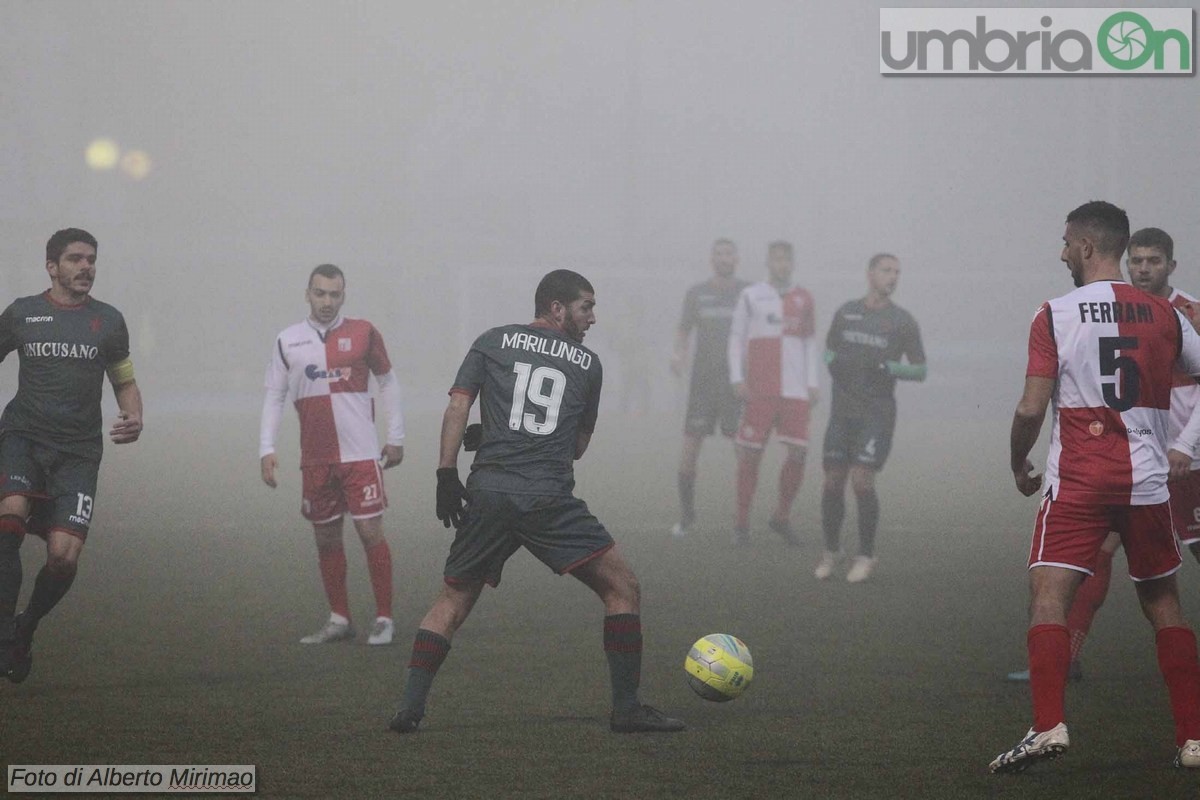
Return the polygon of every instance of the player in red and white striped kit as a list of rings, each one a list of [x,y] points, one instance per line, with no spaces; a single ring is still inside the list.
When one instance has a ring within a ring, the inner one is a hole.
[[[303,516],[313,524],[321,576],[332,614],[323,629],[300,640],[305,644],[317,644],[353,638],[346,583],[346,559],[342,542],[343,516],[349,511],[365,550],[376,606],[376,618],[367,641],[374,646],[392,643],[392,555],[383,533],[381,516],[387,504],[381,470],[402,463],[404,428],[399,381],[393,371],[380,333],[367,321],[341,317],[340,310],[345,298],[345,275],[335,265],[323,264],[311,271],[306,297],[312,310],[308,319],[284,330],[276,339],[267,372],[260,435],[261,479],[275,489],[277,462],[275,444],[286,398],[292,397],[300,419]],[[386,445],[379,449],[368,379],[374,375],[387,423]]]
[[[1025,389],[1014,416],[1011,435],[1011,466],[1018,490],[1027,497],[1045,486],[1029,555],[1030,624],[1027,636],[1035,722],[1022,741],[990,762],[992,772],[1020,772],[1036,760],[1057,757],[1068,749],[1069,737],[1064,718],[1064,698],[1070,660],[1067,610],[1080,583],[1095,567],[1098,551],[1110,530],[1120,534],[1142,609],[1155,630],[1158,661],[1168,690],[1175,724],[1176,766],[1200,768],[1200,669],[1195,636],[1182,615],[1175,576],[1182,562],[1168,501],[1167,479],[1177,455],[1168,456],[1168,421],[1173,372],[1177,367],[1190,375],[1200,375],[1200,336],[1170,303],[1123,282],[1119,263],[1129,240],[1128,218],[1123,210],[1100,200],[1081,205],[1068,216],[1061,259],[1068,265],[1077,290],[1042,305],[1031,324]],[[1052,400],[1054,410],[1050,449],[1044,476],[1035,474],[1028,458]]]
[[[1170,502],[1176,534],[1200,562],[1200,460],[1197,456],[1197,440],[1200,436],[1200,385],[1189,375],[1176,370],[1172,383],[1168,432],[1173,481],[1170,485]],[[1196,298],[1172,287],[1168,282],[1176,267],[1172,238],[1159,228],[1145,228],[1131,234],[1126,264],[1130,283],[1143,291],[1166,299],[1189,317],[1193,316]],[[1074,596],[1067,619],[1071,640],[1071,680],[1082,679],[1083,672],[1079,662],[1079,656],[1095,615],[1106,599],[1110,583],[1112,558],[1120,543],[1119,535],[1110,533],[1100,551],[1093,573],[1085,578]],[[1009,673],[1008,680],[1028,681],[1028,669]]]
[[[821,362],[819,345],[815,333],[815,311],[812,297],[806,289],[792,285],[794,262],[792,245],[782,240],[769,244],[767,266],[770,280],[745,287],[735,307],[729,338],[730,382],[745,403],[735,442],[738,457],[737,500],[734,541],[738,546],[749,543],[749,509],[756,488],[761,455],[773,428],[788,451],[779,477],[779,497],[768,526],[793,546],[798,543],[789,519],[791,508],[803,480],[807,448],[810,409],[817,401]]]

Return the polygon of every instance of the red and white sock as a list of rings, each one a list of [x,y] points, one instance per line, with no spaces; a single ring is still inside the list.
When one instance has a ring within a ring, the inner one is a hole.
[[[347,573],[347,563],[343,546],[340,541],[335,546],[318,547],[319,570],[331,612],[348,620],[350,616],[348,603],[346,577]]]
[[[377,618],[392,619],[393,578],[392,563],[389,546],[386,540],[381,540],[365,550],[369,574],[375,600]]]
[[[1104,602],[1110,587],[1113,553],[1102,551],[1098,555],[1094,573],[1084,579],[1077,590],[1067,617],[1067,624],[1071,637],[1070,655],[1072,661],[1076,660],[1089,632],[1095,615]]]
[[[1065,692],[1070,662],[1070,635],[1066,626],[1053,624],[1044,624],[1031,627],[1027,634],[1030,674],[1030,684],[1034,713],[1034,730],[1039,733],[1049,730],[1065,720]]]
[[[1175,726],[1176,747],[1182,746],[1187,739],[1200,739],[1200,660],[1197,655],[1196,637],[1190,629],[1182,627],[1167,627],[1159,630],[1156,635],[1156,647],[1159,666],[1168,689]]]

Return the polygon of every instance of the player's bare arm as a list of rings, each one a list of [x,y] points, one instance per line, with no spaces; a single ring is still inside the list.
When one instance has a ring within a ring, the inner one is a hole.
[[[404,455],[404,449],[402,445],[388,445],[386,443],[382,449],[380,457],[381,465],[383,469],[389,469],[402,463]]]
[[[449,402],[444,414],[440,442],[440,449],[439,468],[456,468],[458,455],[474,398],[466,393],[456,392],[451,394]]]
[[[1175,449],[1169,449],[1167,455],[1169,469],[1168,478],[1169,481],[1177,481],[1188,477],[1191,471],[1192,456]]]
[[[437,471],[436,515],[446,528],[458,529],[462,522],[467,493],[457,473],[457,457],[463,438],[474,397],[466,393],[456,391],[451,393],[449,402],[444,415],[441,435],[439,465]]]
[[[270,453],[260,458],[260,466],[261,476],[264,483],[271,488],[277,488],[277,484],[275,474],[278,464],[278,460],[275,453]]]
[[[1010,438],[1010,464],[1018,490],[1025,496],[1030,496],[1040,489],[1042,482],[1042,474],[1033,474],[1034,468],[1028,457],[1039,435],[1054,390],[1055,380],[1038,376],[1026,376],[1024,391],[1015,411]]]
[[[120,412],[117,420],[110,431],[110,437],[114,444],[125,444],[137,441],[143,429],[143,424],[142,420],[143,410],[142,398],[136,381],[131,380],[118,386],[114,386],[114,392]]]
[[[675,337],[670,366],[674,375],[681,375],[684,371],[689,349],[689,331],[682,329],[678,329]]]

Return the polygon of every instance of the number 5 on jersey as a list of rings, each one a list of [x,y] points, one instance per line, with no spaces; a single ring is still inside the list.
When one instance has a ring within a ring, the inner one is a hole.
[[[509,420],[509,428],[513,431],[523,429],[537,435],[549,435],[556,429],[561,405],[566,385],[566,376],[560,370],[546,366],[540,366],[534,369],[530,363],[516,362],[513,367],[517,377],[514,385],[512,404]],[[545,411],[544,419],[539,422],[535,413],[525,411],[526,401]]]
[[[1126,411],[1134,407],[1139,399],[1141,376],[1138,364],[1132,356],[1117,354],[1122,350],[1137,350],[1139,345],[1137,337],[1099,337],[1099,363],[1101,376],[1115,377],[1119,370],[1119,393],[1117,389],[1117,381],[1102,382],[1103,397],[1107,405],[1117,411]]]

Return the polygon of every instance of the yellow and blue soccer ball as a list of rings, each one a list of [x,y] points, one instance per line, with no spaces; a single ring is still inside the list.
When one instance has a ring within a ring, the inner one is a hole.
[[[688,675],[689,686],[703,699],[716,702],[725,702],[740,696],[750,685],[754,672],[752,656],[746,644],[735,636],[724,634],[710,634],[698,640],[691,648],[685,661],[685,669]]]

